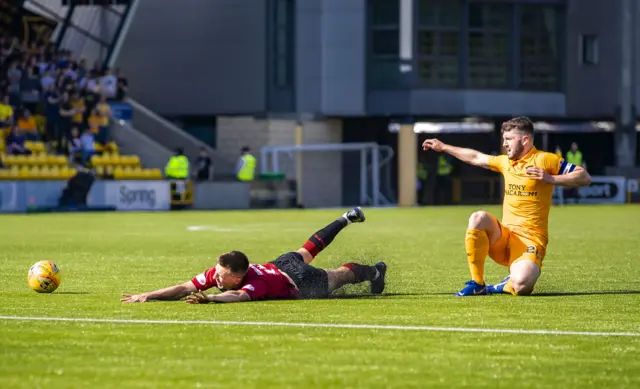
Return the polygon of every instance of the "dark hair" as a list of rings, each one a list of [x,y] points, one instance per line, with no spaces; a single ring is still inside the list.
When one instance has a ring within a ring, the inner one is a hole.
[[[249,261],[247,257],[244,253],[237,251],[230,251],[219,256],[218,263],[223,267],[230,270],[233,273],[240,273],[244,274],[248,269],[249,265]]]
[[[523,116],[519,116],[521,117],[516,117],[509,120],[503,123],[501,127],[501,132],[508,132],[515,129],[528,133],[529,135],[533,135],[534,131],[534,127],[533,123],[530,118]]]
[[[249,152],[251,151],[249,146],[245,146],[243,147],[242,147],[241,151],[242,153]]]

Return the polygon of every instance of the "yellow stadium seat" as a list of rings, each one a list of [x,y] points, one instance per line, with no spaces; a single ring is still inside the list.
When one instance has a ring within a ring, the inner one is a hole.
[[[111,164],[119,166],[125,165],[123,163],[122,156],[121,156],[117,154],[111,154],[110,156]]]
[[[101,177],[105,176],[105,168],[102,166],[98,166],[95,168],[97,176]]]
[[[43,153],[40,153],[33,156],[33,164],[42,165],[46,165],[48,162],[48,157],[47,155]]]
[[[17,165],[15,156],[13,155],[7,155],[3,160],[4,164],[8,166],[15,165]]]
[[[74,176],[77,172],[77,170],[72,168],[73,169],[69,169],[67,172],[65,179],[68,179]]]
[[[119,163],[122,165],[134,165],[132,158],[128,155],[120,155],[119,158]]]
[[[44,180],[51,180],[53,177],[53,173],[50,167],[46,166],[43,166],[40,171],[40,178]]]
[[[95,151],[99,153],[103,152],[105,150],[102,144],[95,142],[94,141],[93,146]]]
[[[161,170],[156,168],[157,169],[151,169],[151,172],[150,177],[153,179],[162,179],[162,174]]]
[[[20,168],[18,177],[23,178],[28,178],[30,175],[30,170],[28,166],[23,165]]]
[[[59,178],[64,178],[68,174],[69,168],[68,166],[62,166],[59,171],[58,174]]]
[[[114,179],[118,180],[124,178],[124,172],[123,168],[119,167],[116,167],[113,171],[113,175]]]
[[[9,170],[9,175],[10,179],[17,179],[19,176],[19,171],[16,165]]]
[[[111,154],[107,153],[103,153],[102,156],[102,163],[106,165],[112,165],[113,163]]]
[[[104,161],[103,157],[100,155],[93,155],[90,160],[91,164],[91,165],[95,167],[103,165],[103,161]]]
[[[35,165],[36,166],[32,166],[29,170],[29,178],[33,179],[37,179],[41,178],[41,169],[39,166]]]
[[[62,155],[58,155],[57,157],[56,155],[56,164],[59,165],[68,165],[68,161],[66,156]]]
[[[25,147],[35,153],[44,152],[45,148],[44,143],[40,142],[27,141],[26,143],[25,141]]]
[[[10,178],[10,173],[12,172],[8,169],[0,169],[0,180],[4,180]]]

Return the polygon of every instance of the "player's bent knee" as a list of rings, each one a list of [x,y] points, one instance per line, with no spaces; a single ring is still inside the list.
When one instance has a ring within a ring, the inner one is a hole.
[[[314,258],[312,254],[306,249],[305,248],[301,248],[296,251],[296,252],[302,255],[303,259],[306,264],[308,264],[314,260]]]
[[[517,273],[515,274],[511,273],[510,283],[514,294],[520,296],[529,295],[533,292],[535,284],[537,280],[537,274],[519,274]]]
[[[469,221],[469,229],[478,229],[489,226],[492,220],[490,214],[484,211],[476,211],[470,216]]]
[[[532,293],[534,289],[533,285],[526,284],[522,283],[513,283],[512,281],[512,285],[511,285],[515,295],[520,296],[524,296],[532,294]]]

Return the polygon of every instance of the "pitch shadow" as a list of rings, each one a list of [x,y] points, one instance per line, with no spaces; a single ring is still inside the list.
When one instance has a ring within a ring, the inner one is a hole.
[[[601,295],[635,295],[640,294],[640,291],[634,290],[623,290],[619,291],[604,291],[582,292],[551,292],[533,293],[530,297],[549,297],[572,296],[578,296]]]
[[[54,292],[53,294],[71,295],[85,295],[90,293],[88,292]]]
[[[389,297],[406,296],[421,296],[425,294],[413,293],[384,293],[379,295],[367,294],[346,294],[330,295],[327,299],[373,299]]]

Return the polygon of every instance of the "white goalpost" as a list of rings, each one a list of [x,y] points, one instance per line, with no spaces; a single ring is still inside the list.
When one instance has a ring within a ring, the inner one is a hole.
[[[395,195],[391,185],[391,168],[390,163],[394,154],[393,150],[390,146],[382,145],[372,142],[367,143],[343,143],[267,146],[261,148],[260,170],[263,174],[283,171],[281,157],[287,157],[292,161],[296,161],[294,169],[298,189],[302,186],[303,175],[301,174],[302,166],[302,158],[295,158],[306,152],[359,152],[359,196],[360,204],[374,206],[390,205],[395,203]]]

